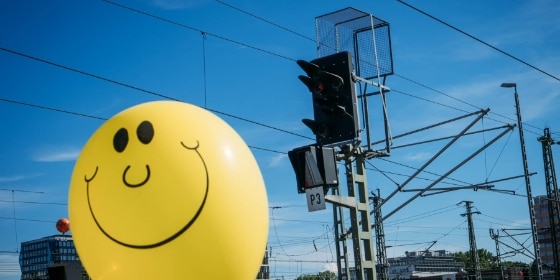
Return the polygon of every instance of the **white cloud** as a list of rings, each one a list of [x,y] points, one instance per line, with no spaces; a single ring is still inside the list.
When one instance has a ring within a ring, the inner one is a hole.
[[[0,177],[0,183],[11,182],[13,182],[21,180],[25,178],[23,175],[11,175],[13,176]]]
[[[282,166],[283,165],[282,162],[287,158],[287,154],[277,154],[270,159],[269,166],[272,167]]]
[[[42,175],[43,174],[36,173],[38,174],[22,175],[18,175],[4,176],[0,176],[0,183],[13,182],[24,180],[26,179],[38,177]]]
[[[76,160],[80,153],[80,150],[76,148],[48,148],[43,150],[36,153],[33,157],[33,161],[44,162],[56,162],[71,161]]]
[[[424,161],[432,157],[432,153],[426,152],[421,152],[413,154],[408,154],[404,156],[404,159],[408,161]]]

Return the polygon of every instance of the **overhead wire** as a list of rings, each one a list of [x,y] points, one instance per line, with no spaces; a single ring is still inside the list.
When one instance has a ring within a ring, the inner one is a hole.
[[[414,170],[418,170],[418,168],[402,163],[401,163],[386,159],[387,158],[379,158],[379,160],[385,161],[397,165],[408,168]],[[446,179],[448,179],[452,181],[454,181],[463,185],[469,185],[469,183],[465,181],[457,179],[452,178],[450,177],[446,177]],[[426,170],[424,170],[421,172],[436,176],[440,177],[444,175],[440,174]]]
[[[277,233],[277,228],[274,216],[274,210],[279,208],[273,207],[272,206],[270,213],[271,211],[271,219],[273,224],[273,228],[276,239],[276,240],[278,243],[278,245],[284,254],[285,255],[289,258],[291,259],[290,255],[286,252],[282,243],[279,238],[278,231]]]
[[[79,70],[62,65],[54,63],[7,49],[0,47],[1,50],[22,56],[55,66],[62,68],[88,76],[103,80],[136,90],[156,95],[165,98],[174,99],[169,97],[150,91],[119,82]],[[38,108],[51,110],[80,116],[103,120],[106,120],[106,118],[99,117],[58,109],[38,105],[0,98],[1,101],[9,102]],[[193,29],[207,35],[204,31],[199,30],[171,21],[158,17],[133,9],[115,3],[110,1],[102,0],[102,1],[134,11],[143,14],[178,25],[183,27]],[[220,36],[213,34],[208,34],[214,37],[238,44],[260,51],[283,58],[296,61],[290,58],[257,48]],[[305,138],[312,139],[312,138],[282,130],[256,122],[248,121],[255,124],[260,125]],[[217,113],[224,114],[228,116],[246,121],[248,120],[224,113],[215,111]],[[255,148],[278,153],[285,153],[268,149],[253,147]],[[431,100],[424,99],[427,101],[440,105],[445,106],[447,105],[437,103]],[[453,109],[461,111],[460,109],[448,106]],[[218,2],[224,4],[223,1],[215,0]],[[466,104],[476,107],[477,106],[467,103]],[[412,96],[416,98],[420,97]],[[402,78],[404,77],[397,75]],[[448,97],[455,98],[450,96]]]
[[[49,223],[53,224],[56,222],[43,220],[33,219],[18,218],[8,217],[1,217],[0,215],[0,219],[9,220],[25,221],[38,222],[45,223]]]
[[[1,200],[0,198],[0,202],[11,203],[16,203],[31,204],[50,205],[56,205],[63,206],[67,206],[67,203],[48,202],[29,201],[13,200]]]
[[[175,99],[158,93],[106,78],[62,65],[18,52],[0,47],[1,50],[9,52],[45,63],[49,64],[92,77],[151,94],[169,99],[175,100]],[[206,32],[160,17],[131,8],[111,1],[103,0],[105,2],[136,12],[161,20],[175,24],[183,27],[201,32],[205,36]],[[104,118],[82,114],[33,104],[4,99],[0,99],[0,100],[39,108],[46,109],[98,119],[107,120]],[[275,26],[291,32],[307,39],[312,40],[312,39],[296,32],[290,30],[265,19],[249,13],[222,1],[215,0],[218,2],[232,8],[250,15]],[[399,75],[402,78],[422,86],[473,107],[477,107],[474,105],[419,83],[403,76]],[[263,126],[273,129],[280,129],[255,122],[229,114],[222,112],[214,111],[214,112]],[[401,93],[412,97],[417,98],[443,106],[446,106],[456,110],[463,111],[463,110],[430,100],[418,97],[413,95],[400,92]],[[214,36],[221,39],[225,39],[229,41],[243,45],[245,44],[219,36],[212,34]],[[278,151],[256,147],[252,147],[252,148],[279,153],[285,153]],[[310,139],[313,139],[302,135],[294,134],[295,135]],[[275,54],[275,55],[289,59],[290,58]],[[281,131],[293,134],[291,132],[280,130]],[[392,91],[399,92],[397,90]]]
[[[264,18],[251,13],[233,5],[220,0],[214,0],[217,2],[235,10],[253,17],[281,29],[297,35],[307,40],[315,42],[313,38],[304,35],[282,26]],[[392,74],[402,79],[439,94],[469,106],[473,108],[480,109],[482,108],[471,103],[436,89],[425,84],[404,76],[397,73]],[[462,112],[469,112],[464,110],[448,105],[431,100],[423,98],[410,94],[405,93],[395,89],[393,87],[390,91],[399,93],[425,101]],[[494,112],[489,113],[511,121],[515,121],[515,119],[510,117],[505,116]],[[540,129],[540,128],[530,124],[526,125],[536,129]],[[525,130],[534,134],[540,135],[533,131],[530,131],[525,128]],[[501,122],[497,120],[489,118],[489,119]]]
[[[206,40],[206,36],[204,32],[201,32],[202,42],[203,65],[203,74],[204,94],[204,108],[207,108],[207,83],[206,64],[206,46],[205,42]]]
[[[0,47],[0,50],[20,56],[31,59],[57,67],[84,75],[107,82],[108,82],[148,94],[175,101],[181,101],[181,100],[153,91],[145,89],[122,82],[121,82],[77,69],[30,55],[2,47]],[[209,108],[206,108],[206,110],[222,115],[226,116],[250,123],[300,137],[312,140],[315,139],[310,137],[275,127],[266,124],[251,120],[221,111]],[[0,101],[8,102],[28,106],[44,109],[86,117],[94,118],[102,120],[107,120],[105,118],[78,113],[65,110],[18,101],[2,98],[0,98]]]
[[[539,72],[556,80],[560,82],[560,78],[553,75],[519,58],[488,43],[460,29],[432,15],[406,2],[402,0],[396,0],[400,3],[428,17],[456,31],[482,44],[503,54]]]
[[[383,225],[388,226],[392,226],[396,225],[426,218],[436,215],[444,213],[455,210],[455,209],[459,208],[456,204],[452,204],[452,205],[445,206],[440,208],[421,213],[411,216],[399,219],[394,220],[389,223],[386,223]]]
[[[178,100],[171,97],[152,91],[107,78],[53,62],[12,50],[6,48],[0,47],[1,50],[41,62],[75,72],[98,79],[143,92],[171,100]],[[39,105],[0,98],[1,101],[9,102],[22,105],[30,106],[38,108],[51,110],[70,114],[103,120],[106,120],[106,118],[83,114],[49,107]],[[290,134],[313,140],[313,138],[305,136],[267,125],[247,119],[223,112],[214,110],[207,108],[207,109],[216,113],[224,115],[258,125]],[[102,1],[122,7],[143,14],[148,15],[161,20],[170,21],[159,17],[109,1],[103,0]],[[456,110],[465,111],[458,108],[451,107],[447,105],[422,98],[410,94],[406,94],[407,95],[443,106],[449,107]],[[199,31],[203,34],[203,40],[205,40],[206,32],[187,26],[172,21],[171,22],[187,28]],[[284,152],[252,146],[249,146],[252,148],[272,152],[283,154],[287,154]],[[454,99],[459,100],[440,91],[439,93]],[[471,106],[477,107],[467,102],[463,101],[462,102]],[[392,90],[396,92],[405,93],[397,90]],[[217,1],[223,4],[226,3],[222,1]],[[222,35],[217,37],[223,39]],[[412,82],[416,82],[406,78],[408,80]],[[229,3],[228,6],[233,7]],[[234,42],[236,41],[230,40],[228,40]],[[435,89],[430,89],[435,91]],[[424,85],[423,86],[430,88]]]
[[[283,30],[297,35],[301,37],[310,41],[315,41],[309,37],[282,26],[264,18],[251,13],[230,4],[220,0],[214,0],[217,2],[228,7],[250,16],[274,26]],[[401,78],[433,91],[447,97],[467,105],[474,108],[480,109],[480,107],[451,95],[435,89],[419,82],[415,81],[411,79],[398,74],[395,74]],[[450,108],[458,111],[467,112],[467,111],[448,105],[423,98],[409,94],[393,89],[394,92],[397,92],[429,102],[442,106]],[[494,114],[507,119],[512,120],[514,119],[495,113]],[[398,185],[396,182],[384,174],[389,180]],[[375,36],[373,39],[375,44]],[[529,131],[532,133],[536,134],[535,132]],[[375,170],[377,168],[374,166]],[[379,171],[383,174],[379,169]]]
[[[137,87],[131,85],[80,70],[46,60],[6,48],[0,47],[0,50],[35,60],[71,71],[119,85],[150,94],[164,98],[174,100],[178,100],[153,91]],[[106,0],[101,0],[104,2],[163,21],[167,22],[192,30],[200,32],[205,35],[211,35],[217,38],[224,40],[283,58],[294,61],[296,60],[285,56],[248,45],[225,37],[210,33],[161,17],[148,13],[114,2]],[[312,140],[313,138],[297,134],[274,127],[266,125],[236,116],[215,110],[209,109],[210,111],[227,116],[273,129],[278,130]],[[424,87],[474,107],[479,108],[469,103],[461,100],[417,82],[403,76],[396,74],[400,77]],[[467,111],[427,99],[422,98],[393,89],[392,91],[407,95],[416,98],[442,106],[448,107],[455,110],[466,112]],[[23,105],[33,106],[38,108],[47,109],[47,107],[5,99],[0,99],[2,101],[15,103]],[[50,108],[52,110],[101,119],[104,119],[83,114],[71,112],[63,110]],[[237,10],[244,11],[222,1],[217,1],[229,7],[235,8]],[[279,25],[271,23],[271,22],[259,17],[257,18],[275,26],[280,27]],[[304,36],[305,38],[313,40],[311,38]],[[281,29],[288,30],[286,27]],[[255,17],[257,16],[250,14]]]
[[[12,190],[11,192],[12,196],[13,218],[14,226],[15,240],[16,244],[19,244],[18,238],[17,227],[16,213],[15,208],[15,190]]]
[[[295,31],[282,26],[264,18],[249,12],[241,9],[223,1],[219,0],[214,0],[217,2],[228,7],[255,18],[261,21],[265,22],[278,28],[298,36],[304,39],[309,40],[315,43],[315,39],[314,39],[302,34]]]
[[[510,133],[507,138],[498,155],[488,174],[486,176],[486,182],[492,174],[498,164],[498,163],[504,152],[506,147],[510,140],[512,135],[514,134]]]
[[[152,14],[121,4],[112,1],[106,0],[100,0],[102,1],[128,10],[134,12],[162,21],[184,28],[202,33],[226,41],[246,47],[252,49],[265,53],[275,56],[286,59],[295,61],[297,61],[286,56],[253,46],[237,41],[212,33],[196,28],[187,25],[168,19]]]

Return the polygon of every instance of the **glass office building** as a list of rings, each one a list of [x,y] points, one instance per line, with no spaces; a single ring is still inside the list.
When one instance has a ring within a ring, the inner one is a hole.
[[[54,235],[34,240],[21,243],[21,247],[19,261],[22,275],[20,279],[25,280],[35,279],[48,280],[49,278],[49,267],[65,263],[80,262],[71,235]]]
[[[21,243],[21,247],[19,260],[21,271],[21,280],[42,280],[73,279],[88,280],[90,279],[80,262],[74,244],[73,239],[71,235],[55,235]],[[261,267],[255,279],[262,280],[270,279],[268,248],[266,249]]]

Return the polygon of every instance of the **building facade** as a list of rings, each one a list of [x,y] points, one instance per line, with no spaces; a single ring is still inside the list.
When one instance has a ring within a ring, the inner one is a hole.
[[[21,280],[43,280],[74,279],[88,280],[90,279],[82,265],[77,254],[74,244],[73,239],[71,235],[54,235],[21,243],[19,261],[21,272]],[[269,258],[268,247],[265,252],[261,266],[256,278],[258,280],[265,280],[270,279]],[[67,276],[72,272],[72,277]],[[59,278],[62,274],[66,275]]]
[[[542,264],[543,277],[546,279],[554,279],[554,266],[553,243],[550,219],[548,200],[546,195],[542,195],[534,197],[534,206],[535,220],[537,231],[537,235],[539,247],[539,251]],[[556,229],[557,240],[560,240],[560,228],[558,228],[558,222],[556,222]]]
[[[79,265],[81,272],[80,274],[85,274],[78,257],[72,237],[68,235],[55,235],[20,243],[21,247],[19,259],[22,280],[49,280],[49,268],[58,267],[63,264],[73,263]],[[82,279],[89,279],[86,274]]]
[[[434,251],[407,252],[406,257],[390,258],[388,259],[389,267],[389,280],[399,280],[415,278],[434,278],[448,280],[462,279],[456,275],[464,275],[465,264],[462,262],[456,262],[449,252],[442,250],[437,250]]]
[[[263,261],[261,265],[260,269],[256,277],[256,280],[266,280],[270,279],[269,259],[269,252],[268,247],[267,247],[264,254]]]

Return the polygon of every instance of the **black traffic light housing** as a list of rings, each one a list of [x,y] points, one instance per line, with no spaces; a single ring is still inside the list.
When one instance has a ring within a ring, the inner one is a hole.
[[[341,52],[314,60],[309,62],[301,60],[297,61],[298,65],[305,71],[306,76],[299,76],[299,78],[308,88],[312,94],[314,114],[314,120],[302,119],[303,123],[309,127],[316,136],[316,140],[319,145],[326,145],[356,139],[359,135],[359,128],[357,110],[357,100],[353,75],[353,67],[351,54],[348,52]]]
[[[336,164],[336,156],[334,148],[330,147],[324,147],[311,145],[297,148],[288,152],[288,155],[294,169],[296,176],[298,193],[305,193],[306,189],[323,186],[326,195],[328,188],[338,186],[338,172]]]

